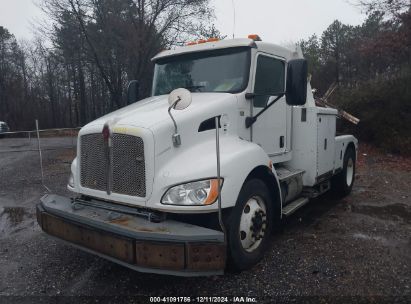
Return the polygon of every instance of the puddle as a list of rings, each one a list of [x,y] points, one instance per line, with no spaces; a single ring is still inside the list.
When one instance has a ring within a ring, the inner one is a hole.
[[[5,207],[0,209],[0,217],[2,221],[6,216],[12,226],[16,226],[22,222],[27,214],[27,212],[25,208],[21,207]]]
[[[369,187],[356,186],[356,188],[355,186],[352,190],[352,193],[358,193],[358,194],[367,192],[368,190],[369,192]]]
[[[370,235],[363,233],[354,233],[352,237],[355,239],[360,240],[378,243],[379,244],[389,249],[391,253],[401,253],[405,255],[406,256],[410,256],[411,244],[409,240],[405,241],[405,240],[389,238],[383,236],[377,235]]]
[[[372,216],[385,220],[391,220],[398,221],[399,218],[406,223],[411,225],[411,209],[407,205],[401,204],[392,204],[390,205],[381,206],[363,205],[352,205],[352,212],[359,213],[367,215]]]
[[[27,218],[32,217],[28,212],[26,208],[20,207],[2,207],[4,208],[0,208],[0,234],[4,234],[8,233],[12,231]]]
[[[373,240],[378,241],[384,243],[386,243],[388,240],[385,238],[381,236],[372,236],[361,233],[355,233],[354,232],[353,237],[357,239],[368,240]]]

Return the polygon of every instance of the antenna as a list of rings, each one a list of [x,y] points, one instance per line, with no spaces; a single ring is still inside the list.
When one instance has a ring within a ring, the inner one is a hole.
[[[236,22],[236,13],[235,4],[234,0],[232,0],[233,14],[233,39],[235,38],[235,34]]]

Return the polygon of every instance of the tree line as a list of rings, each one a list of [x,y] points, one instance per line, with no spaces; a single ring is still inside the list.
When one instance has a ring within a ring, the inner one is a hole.
[[[389,151],[411,154],[411,19],[411,5],[409,0],[381,0],[367,1],[358,1],[359,6],[367,11],[367,17],[363,24],[356,26],[346,25],[337,20],[332,23],[319,37],[315,35],[306,40],[301,41],[303,52],[309,63],[309,71],[312,76],[312,87],[318,89],[316,93],[320,98],[332,83],[339,83],[339,88],[332,97],[332,101],[347,111],[361,119],[360,125],[354,127],[349,124],[343,124],[342,128],[357,135],[360,139],[371,142]]]
[[[214,13],[208,0],[43,0],[41,7],[51,21],[39,27],[36,39],[32,42],[18,43],[13,35],[4,27],[0,27],[0,120],[7,121],[12,130],[33,129],[34,119],[39,118],[42,128],[81,126],[94,119],[126,105],[125,91],[128,81],[137,78],[140,82],[141,98],[150,94],[153,66],[150,60],[159,51],[181,44],[190,39],[206,38],[220,35],[213,24]]]
[[[125,89],[129,80],[137,78],[140,82],[141,99],[150,94],[153,66],[150,60],[159,51],[183,44],[192,39],[222,36],[213,24],[214,16],[209,0],[43,0],[41,7],[51,21],[39,27],[36,38],[30,42],[17,42],[14,36],[5,28],[0,26],[0,119],[8,122],[12,130],[34,129],[34,119],[39,119],[42,128],[81,126],[94,119],[126,105]],[[336,20],[319,36],[314,35],[300,43],[309,64],[309,71],[312,76],[312,85],[320,97],[334,81],[340,87],[333,96],[332,101],[361,119],[360,126],[342,125],[347,131],[355,133],[360,139],[372,142],[391,151],[411,154],[411,6],[409,0],[358,0],[356,4],[367,12],[367,19],[359,26],[346,25]]]

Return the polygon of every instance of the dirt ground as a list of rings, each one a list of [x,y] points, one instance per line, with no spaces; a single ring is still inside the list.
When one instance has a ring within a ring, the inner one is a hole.
[[[35,152],[9,152],[20,149],[35,148],[34,143],[29,144],[23,139],[0,139],[0,302],[53,302],[60,301],[93,302],[149,302],[149,296],[228,296],[230,300],[234,296],[253,297],[258,303],[271,301],[326,303],[378,303],[411,303],[411,159],[382,154],[368,146],[362,146],[359,155],[355,185],[352,194],[343,200],[334,200],[328,196],[314,200],[300,210],[284,223],[283,231],[272,236],[272,245],[262,261],[251,270],[240,273],[229,273],[220,277],[185,278],[145,274],[139,273],[74,248],[50,237],[41,231],[35,220],[35,205],[45,191],[41,185],[38,156]],[[59,147],[70,146],[71,138],[48,138],[43,141],[44,154],[45,184],[55,193],[68,195],[66,188],[71,160],[74,154],[73,149],[52,150]]]

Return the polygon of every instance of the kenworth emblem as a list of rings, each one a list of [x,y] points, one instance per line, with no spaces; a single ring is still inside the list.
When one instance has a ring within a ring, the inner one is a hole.
[[[103,128],[102,132],[104,141],[107,143],[110,137],[110,132],[109,125],[106,123]]]

